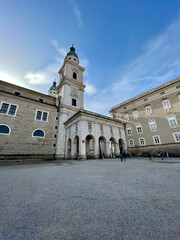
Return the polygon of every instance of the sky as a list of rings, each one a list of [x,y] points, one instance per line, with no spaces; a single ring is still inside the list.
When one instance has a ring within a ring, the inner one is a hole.
[[[89,1],[85,0],[0,0],[0,79],[18,85],[47,94],[54,80],[59,81],[58,71],[61,67],[66,54],[73,43],[79,57],[80,65],[86,69],[84,73],[84,82],[86,86],[84,98],[85,109],[107,115],[109,115],[110,108],[128,99],[144,92],[173,79],[180,76],[180,0],[93,0]]]

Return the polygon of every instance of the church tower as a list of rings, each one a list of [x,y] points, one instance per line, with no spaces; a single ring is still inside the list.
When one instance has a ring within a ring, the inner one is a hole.
[[[60,77],[59,79],[59,83],[56,89],[57,93],[58,108],[59,114],[59,119],[58,132],[56,150],[56,156],[59,158],[64,158],[65,154],[65,130],[64,123],[73,115],[79,110],[84,108],[84,90],[85,86],[83,83],[83,73],[85,69],[79,65],[79,62],[78,55],[76,54],[74,46],[72,45],[64,60],[64,62],[61,68],[58,73],[59,73]]]

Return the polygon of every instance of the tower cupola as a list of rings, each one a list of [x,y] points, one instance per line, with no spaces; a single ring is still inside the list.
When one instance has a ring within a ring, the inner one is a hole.
[[[79,64],[79,61],[77,53],[76,54],[74,46],[72,43],[72,47],[71,47],[69,52],[67,53],[66,58],[67,59],[72,61],[76,63],[77,64]]]
[[[57,92],[56,89],[57,88],[56,85],[56,81],[54,81],[53,84],[49,90],[48,93],[50,96],[56,97]]]

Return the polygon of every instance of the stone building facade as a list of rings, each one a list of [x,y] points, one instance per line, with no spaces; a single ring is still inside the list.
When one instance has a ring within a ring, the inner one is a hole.
[[[126,124],[126,132],[128,148],[128,151],[134,155],[142,154],[147,155],[148,151],[152,155],[156,156],[158,153],[162,152],[169,155],[180,156],[180,77],[170,81],[124,102],[115,106],[110,109],[110,113],[113,119],[118,119],[122,121]]]
[[[84,94],[83,73],[85,69],[79,65],[79,60],[74,47],[72,46],[66,56],[63,65],[59,71],[59,82],[57,87],[55,82],[54,82],[47,95],[27,89],[0,80],[0,159],[24,159],[28,158],[35,159],[66,159],[73,158],[78,159],[114,157],[127,148],[124,126],[124,122],[105,116],[84,110]]]
[[[55,148],[57,132],[58,120],[58,116],[55,98],[50,96],[14,85],[6,82],[0,81],[0,152],[1,158],[14,158],[14,154],[16,158],[24,158],[28,157],[37,158],[44,156],[48,157],[52,157],[55,153],[56,148]]]

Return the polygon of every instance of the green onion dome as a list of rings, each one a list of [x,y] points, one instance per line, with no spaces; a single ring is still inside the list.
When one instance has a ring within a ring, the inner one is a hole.
[[[55,82],[54,80],[53,85],[50,89],[51,90],[56,90],[56,80]]]
[[[71,46],[69,53],[68,51],[67,56],[72,55],[78,58],[78,55],[76,54],[74,46],[72,44],[72,48]]]

